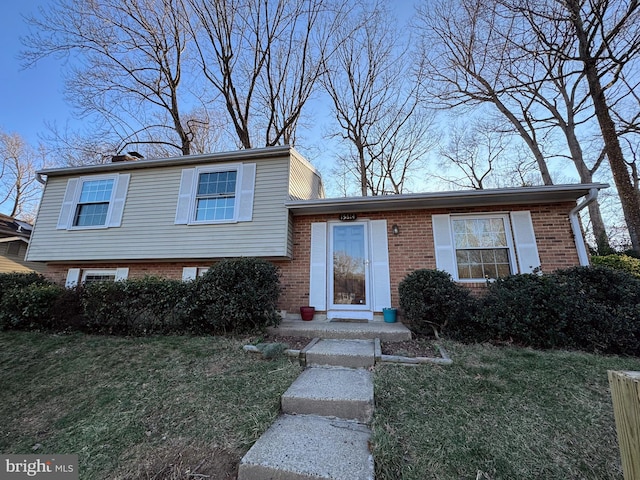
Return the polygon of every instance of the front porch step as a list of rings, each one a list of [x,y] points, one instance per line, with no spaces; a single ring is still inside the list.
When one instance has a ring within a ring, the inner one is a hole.
[[[374,480],[374,467],[372,455],[369,451],[368,444],[371,433],[367,427],[356,422],[306,415],[282,415],[274,423],[244,456],[239,465],[238,480]]]
[[[283,321],[278,327],[270,328],[270,332],[277,335],[292,336],[298,336],[310,338],[339,339],[373,339],[378,338],[384,342],[399,342],[411,339],[411,333],[408,328],[399,322],[391,323],[379,322],[357,323],[333,322],[319,320],[309,321],[294,320],[292,321]]]
[[[353,420],[368,424],[372,418],[374,407],[374,390],[371,372],[362,369],[326,368],[315,367],[306,369],[294,382],[284,394],[281,401],[283,414],[309,414]]]
[[[334,366],[350,368],[367,368],[372,367],[375,363],[375,346],[373,340],[352,340],[322,339],[308,349],[305,357],[307,366]]]

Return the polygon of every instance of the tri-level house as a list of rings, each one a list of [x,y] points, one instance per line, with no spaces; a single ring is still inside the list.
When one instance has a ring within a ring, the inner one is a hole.
[[[294,319],[300,306],[314,306],[320,318],[381,319],[382,308],[398,306],[398,283],[412,270],[424,268],[447,270],[455,280],[474,289],[483,288],[488,279],[519,273],[546,272],[589,262],[578,214],[607,184],[588,184],[441,192],[371,197],[325,198],[320,174],[298,152],[287,146],[160,159],[116,158],[122,160],[111,164],[42,170],[39,175],[45,186],[27,257],[28,261],[47,262],[46,276],[68,286],[100,280],[118,280],[152,275],[189,281],[202,274],[211,264],[224,258],[249,256],[265,258],[280,267],[283,290],[279,307]]]

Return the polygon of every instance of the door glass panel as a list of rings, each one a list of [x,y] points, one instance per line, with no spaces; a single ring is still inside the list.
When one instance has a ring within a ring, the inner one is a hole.
[[[333,304],[363,305],[367,304],[365,280],[365,236],[364,225],[351,225],[347,226],[334,226],[333,235]]]

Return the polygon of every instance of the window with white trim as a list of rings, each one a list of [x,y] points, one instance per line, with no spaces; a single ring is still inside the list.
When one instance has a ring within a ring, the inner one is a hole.
[[[57,228],[71,230],[119,227],[121,223],[128,186],[131,174],[114,174],[112,175],[100,175],[68,179],[67,185],[59,218]]]
[[[472,282],[484,281],[488,278],[499,278],[510,274],[535,273],[541,264],[530,210],[519,211],[469,214],[432,214],[432,221],[436,264],[436,268],[450,273],[455,281]]]
[[[236,169],[232,170],[205,172],[199,172],[195,200],[195,221],[221,221],[234,219],[235,215],[236,183],[238,175]]]
[[[505,215],[499,216],[465,217],[457,218],[452,216],[451,220],[458,278],[466,280],[493,279],[507,276],[513,274],[512,265],[513,252],[508,232],[508,220]]]
[[[115,269],[111,270],[84,270],[82,273],[82,283],[86,285],[89,284],[101,282],[114,282],[116,279],[116,270]]]
[[[90,180],[83,181],[75,212],[73,223],[73,227],[101,226],[105,226],[111,197],[113,191],[114,181],[113,177],[108,179]]]
[[[223,223],[247,222],[252,220],[256,167],[255,163],[245,163],[241,164],[227,164],[203,166],[182,170],[176,211],[175,224],[193,225]]]

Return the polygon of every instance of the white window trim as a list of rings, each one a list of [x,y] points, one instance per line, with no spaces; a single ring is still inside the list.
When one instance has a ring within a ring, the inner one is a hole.
[[[241,192],[240,187],[242,184],[242,164],[225,164],[227,165],[200,167],[196,167],[191,193],[189,219],[189,225],[214,224],[238,223],[239,208]],[[234,195],[234,213],[232,219],[214,220],[196,220],[197,192],[200,174],[212,173],[229,172],[230,171],[236,171],[236,181]]]
[[[108,175],[103,175],[87,176],[71,179],[68,182],[58,224],[58,229],[75,230],[88,230],[105,229],[120,226],[129,182],[130,178],[130,174],[112,174]],[[113,186],[109,200],[109,204],[104,224],[100,225],[78,226],[74,225],[79,202],[84,182],[91,181],[98,181],[101,180],[113,180]]]
[[[123,267],[124,268],[108,269],[88,269],[72,268],[68,269],[65,285],[66,288],[73,288],[79,284],[84,284],[87,275],[115,275],[114,281],[126,280],[128,278],[129,268]]]
[[[106,276],[114,276],[114,281],[119,281],[128,279],[128,268],[117,268],[115,269],[90,269],[82,270],[81,283],[84,284],[87,276],[91,275]]]
[[[493,218],[499,218],[504,221],[505,231],[509,258],[509,262],[512,274],[519,273],[516,257],[516,249],[513,238],[513,233],[509,213],[503,212],[489,212],[491,213],[471,214],[453,214],[449,216],[449,231],[453,249],[455,274],[452,275],[455,281],[461,283],[471,283],[486,282],[487,278],[460,278],[459,275],[457,262],[455,259],[457,249],[455,245],[455,239],[453,225],[453,220],[467,220]],[[486,247],[489,249],[492,247]]]
[[[181,173],[180,185],[176,208],[175,225],[205,225],[228,224],[253,221],[253,206],[255,190],[256,172],[256,163],[235,163],[233,164],[211,165],[183,169]],[[201,173],[222,172],[225,171],[236,171],[236,177],[234,215],[232,219],[196,221],[196,200],[198,180]]]

